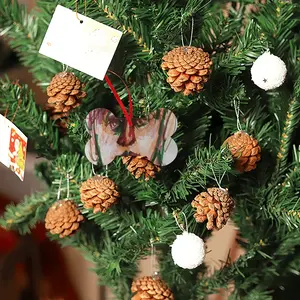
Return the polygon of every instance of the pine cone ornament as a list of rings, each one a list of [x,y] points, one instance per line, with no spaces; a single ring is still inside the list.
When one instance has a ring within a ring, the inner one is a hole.
[[[145,299],[152,300],[160,299],[165,300],[173,300],[174,298],[172,291],[169,289],[165,282],[163,282],[160,278],[154,277],[146,276],[136,280],[132,283],[131,291],[136,294],[132,297],[132,300],[141,300]]]
[[[105,213],[111,206],[117,202],[120,196],[119,191],[118,193],[118,188],[114,181],[106,177],[102,176],[94,176],[83,183],[80,189],[81,196],[81,200],[85,208],[93,208],[93,212],[96,213],[100,212]]]
[[[131,156],[123,156],[122,159],[123,165],[124,163],[127,167],[128,171],[132,173],[133,176],[137,179],[139,179],[144,173],[145,179],[147,182],[150,178],[155,178],[156,173],[160,171],[160,167],[154,164],[145,157],[143,156],[135,156],[137,157]]]
[[[71,110],[77,107],[81,104],[81,99],[85,97],[86,93],[81,90],[84,86],[76,76],[72,73],[62,72],[55,75],[52,79],[50,84],[47,89],[47,95],[49,96],[48,103],[46,107],[50,114],[52,119],[56,121],[62,118],[62,122],[58,121],[58,125],[66,128],[66,122]]]
[[[195,92],[199,93],[203,88],[205,83],[208,81],[210,73],[212,72],[211,67],[213,63],[212,62],[208,53],[204,51],[200,48],[190,46],[188,47],[179,47],[172,50],[166,54],[163,58],[162,69],[168,71],[168,77],[167,81],[175,92],[182,92],[186,96],[194,93]]]
[[[248,172],[255,169],[257,164],[261,158],[261,149],[259,145],[257,140],[246,133],[246,132],[240,131],[234,134],[226,139],[223,145],[228,147],[235,161],[236,169],[240,172]]]
[[[210,230],[215,229],[219,230],[226,224],[234,207],[234,201],[229,194],[227,190],[222,189],[218,188],[208,188],[207,192],[203,192],[197,195],[192,202],[192,207],[196,208],[197,210],[194,216],[197,222],[204,223],[207,219],[207,229]]]
[[[53,204],[49,209],[46,215],[45,220],[45,225],[46,229],[50,231],[51,234],[59,234],[60,238],[68,236],[74,233],[78,230],[80,222],[84,221],[84,218],[74,202],[71,200],[60,200]]]

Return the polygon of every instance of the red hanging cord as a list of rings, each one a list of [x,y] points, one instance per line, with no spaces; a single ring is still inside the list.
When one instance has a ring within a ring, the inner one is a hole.
[[[107,75],[105,75],[105,79],[110,88],[113,93],[115,97],[115,98],[120,106],[123,113],[129,125],[129,126],[133,126],[132,117],[133,119],[133,104],[132,99],[129,88],[128,87],[124,80],[117,74],[114,72],[110,70],[108,70],[108,71],[116,76],[121,79],[121,80],[124,84],[128,94],[129,104],[129,114],[127,111],[121,99],[113,85]]]

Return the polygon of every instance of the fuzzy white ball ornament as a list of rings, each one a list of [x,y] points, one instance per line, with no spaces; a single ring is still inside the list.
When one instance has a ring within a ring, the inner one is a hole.
[[[286,76],[287,70],[285,63],[278,57],[274,55],[267,51],[257,58],[253,64],[251,70],[252,80],[256,85],[262,89],[267,90],[274,89],[282,85],[284,81]]]
[[[202,264],[205,256],[205,245],[202,239],[196,235],[192,233],[187,233],[189,232],[185,231],[180,235],[178,235],[176,239],[172,245],[172,249],[171,253],[175,264],[182,268],[187,269],[193,269],[197,267]]]

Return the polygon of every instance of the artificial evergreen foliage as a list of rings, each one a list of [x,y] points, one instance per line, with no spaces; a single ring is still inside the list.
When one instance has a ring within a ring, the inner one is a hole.
[[[75,70],[71,70],[86,86],[87,98],[68,115],[68,131],[63,135],[46,112],[35,103],[34,95],[28,87],[4,78],[0,82],[0,109],[2,113],[9,107],[7,117],[11,119],[18,107],[14,122],[32,141],[37,153],[48,160],[36,166],[37,174],[49,184],[49,191],[35,194],[14,206],[8,206],[0,221],[1,226],[26,233],[38,222],[44,220],[47,210],[56,200],[60,182],[62,197],[67,195],[67,182],[60,179],[69,176],[69,194],[86,219],[76,234],[62,239],[52,236],[64,246],[69,245],[77,248],[95,264],[95,271],[103,283],[113,289],[116,299],[131,299],[131,284],[138,271],[138,261],[151,253],[151,244],[153,240],[159,258],[160,276],[172,291],[175,299],[202,299],[234,282],[233,299],[286,299],[299,280],[300,258],[300,159],[299,136],[300,98],[300,8],[298,1],[263,1],[259,5],[250,0],[228,1],[190,0],[169,0],[161,1],[139,0],[79,0],[78,11],[84,14],[85,4],[88,17],[123,31],[123,36],[110,68],[126,80],[132,93],[135,117],[144,116],[159,108],[171,109],[179,119],[178,129],[172,137],[178,145],[178,156],[172,164],[161,168],[155,179],[147,181],[135,179],[122,163],[122,158],[117,158],[108,166],[107,175],[118,185],[121,199],[105,213],[83,208],[80,198],[80,186],[94,174],[91,164],[84,155],[84,147],[89,137],[85,129],[84,119],[90,110],[101,107],[108,108],[121,118],[122,113],[105,83]],[[206,279],[204,265],[191,270],[180,269],[172,260],[170,246],[181,232],[174,219],[173,212],[185,212],[190,231],[205,240],[211,233],[204,224],[197,223],[193,216],[195,212],[191,204],[196,195],[216,185],[215,178],[222,178],[222,188],[227,188],[235,202],[235,209],[231,217],[240,231],[241,243],[247,253],[232,264],[227,263],[210,277]],[[16,1],[0,0],[0,35],[5,37],[18,54],[22,64],[30,69],[36,82],[46,89],[54,75],[64,70],[62,64],[37,53],[55,8],[59,4],[75,10],[75,0],[38,1],[38,9],[30,13]],[[173,91],[166,81],[167,75],[161,68],[162,57],[172,49],[182,46],[181,31],[184,43],[188,46],[193,18],[194,22],[192,45],[209,53],[213,63],[210,77],[201,93],[187,96]],[[240,111],[240,129],[256,138],[261,148],[261,159],[255,170],[242,174],[236,172],[230,150],[221,146],[225,139],[237,131],[237,104]],[[266,50],[281,58],[287,66],[287,76],[283,86],[266,92],[257,87],[251,80],[250,70],[253,63]],[[126,89],[121,81],[114,77],[113,81],[122,99],[126,102]],[[97,165],[94,171],[104,176],[106,169]],[[81,41],[70,41],[74,46]]]

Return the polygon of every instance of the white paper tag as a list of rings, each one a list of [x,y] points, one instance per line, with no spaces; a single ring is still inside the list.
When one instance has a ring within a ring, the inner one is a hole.
[[[8,168],[12,170],[22,181],[24,180],[25,164],[26,160],[27,142],[27,137],[10,121],[6,118],[0,114],[0,138],[1,142],[0,147],[0,162],[4,164]]]
[[[121,38],[122,32],[80,14],[76,18],[77,13],[58,4],[53,15],[39,52],[40,53],[78,70],[98,79],[103,80]]]

